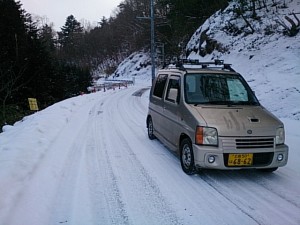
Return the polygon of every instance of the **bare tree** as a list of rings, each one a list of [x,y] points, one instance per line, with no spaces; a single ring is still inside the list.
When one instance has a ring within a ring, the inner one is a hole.
[[[285,16],[285,19],[289,22],[291,26],[287,25],[282,19],[278,17],[279,18],[275,21],[279,24],[284,27],[288,35],[292,37],[292,36],[296,36],[300,29],[300,21],[298,17],[297,17],[295,13],[292,13],[292,14],[297,22],[297,23],[290,17],[289,16]]]

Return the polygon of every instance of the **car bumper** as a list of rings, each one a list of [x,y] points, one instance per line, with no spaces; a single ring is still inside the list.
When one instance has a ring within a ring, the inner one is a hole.
[[[278,146],[274,149],[251,149],[240,151],[228,152],[224,153],[222,149],[206,146],[201,146],[193,144],[195,166],[199,168],[220,169],[224,170],[245,169],[254,169],[252,168],[263,169],[272,168],[286,166],[288,159],[288,145],[282,145]],[[249,153],[253,153],[253,164],[249,166],[227,166],[228,156],[230,153],[237,154]],[[283,158],[280,162],[278,159],[279,155],[283,155]],[[214,157],[214,162],[209,162],[209,158]]]

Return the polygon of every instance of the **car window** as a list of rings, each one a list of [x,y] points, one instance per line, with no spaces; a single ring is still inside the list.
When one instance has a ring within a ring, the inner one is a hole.
[[[213,104],[236,105],[242,104],[245,105],[260,105],[247,83],[243,80],[241,76],[237,75],[219,74],[194,74],[186,74],[185,78],[184,87],[185,99],[187,103],[194,104]]]
[[[174,103],[177,102],[179,102],[180,98],[180,78],[177,76],[172,76],[169,80],[167,90],[166,96],[166,100]],[[177,100],[174,100],[175,99]]]
[[[153,95],[157,97],[162,98],[164,89],[167,79],[168,75],[164,74],[159,74],[161,75],[158,75],[155,85],[153,92]]]

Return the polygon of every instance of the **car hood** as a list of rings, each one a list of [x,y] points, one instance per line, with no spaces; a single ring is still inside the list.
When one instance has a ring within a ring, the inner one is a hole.
[[[201,106],[203,107],[194,106],[196,110],[205,121],[208,126],[217,128],[219,136],[276,136],[276,129],[281,126],[283,126],[282,122],[276,118],[276,117],[261,106],[243,106],[239,107],[225,106]]]

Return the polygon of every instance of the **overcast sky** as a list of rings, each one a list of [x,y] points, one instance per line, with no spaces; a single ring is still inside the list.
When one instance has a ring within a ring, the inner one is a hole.
[[[49,19],[47,23],[53,22],[55,30],[59,30],[65,23],[67,17],[72,14],[79,21],[83,19],[90,21],[92,24],[100,21],[104,15],[107,19],[112,14],[122,0],[20,0],[23,9],[32,15],[45,16]]]

